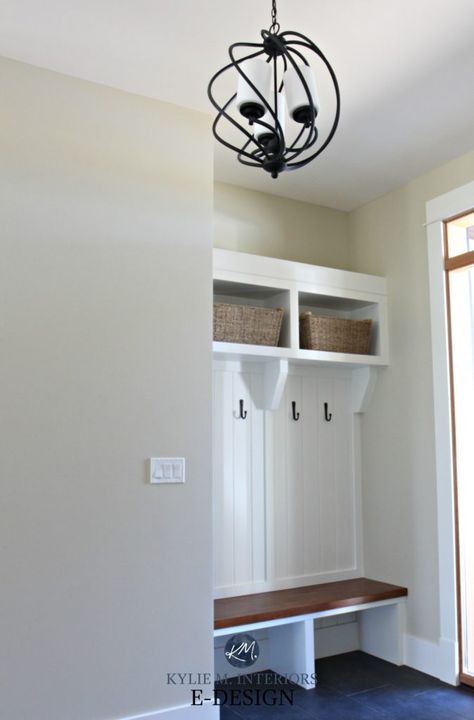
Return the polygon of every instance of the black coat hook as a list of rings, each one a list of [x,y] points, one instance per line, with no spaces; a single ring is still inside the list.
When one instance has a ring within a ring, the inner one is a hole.
[[[292,416],[294,421],[298,421],[300,417],[300,413],[298,412],[297,414],[296,409],[296,402],[294,401],[292,401]]]
[[[242,419],[246,419],[247,415],[247,411],[245,410],[244,409],[244,401],[242,398],[239,402],[239,418]]]
[[[330,422],[332,418],[332,413],[329,413],[328,410],[328,404],[326,401],[324,404],[324,410],[325,420],[328,422]]]

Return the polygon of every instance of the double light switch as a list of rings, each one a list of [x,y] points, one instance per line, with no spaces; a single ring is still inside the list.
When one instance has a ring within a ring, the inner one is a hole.
[[[184,483],[185,481],[185,458],[150,458],[150,484],[157,484]]]

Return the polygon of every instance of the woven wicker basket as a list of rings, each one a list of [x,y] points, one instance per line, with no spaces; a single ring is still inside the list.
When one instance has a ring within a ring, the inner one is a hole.
[[[283,308],[273,308],[255,307],[242,305],[221,303],[214,303],[213,337],[215,341],[249,344],[277,346],[278,344],[283,314]]]
[[[372,320],[352,320],[329,316],[316,316],[309,312],[300,315],[300,348],[336,352],[360,354],[368,354],[369,348]]]

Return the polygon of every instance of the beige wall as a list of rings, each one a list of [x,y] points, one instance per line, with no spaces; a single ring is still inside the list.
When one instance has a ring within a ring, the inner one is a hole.
[[[212,179],[212,147],[207,118],[178,108],[9,61],[0,60],[0,206],[1,221],[0,336],[1,340],[0,481],[0,717],[5,720],[109,720],[190,701],[190,690],[165,685],[167,671],[205,671],[211,669],[210,318]],[[186,456],[188,478],[184,486],[154,487],[146,483],[145,458],[158,454]]]
[[[439,642],[438,552],[431,343],[426,232],[424,226],[426,201],[474,179],[474,152],[449,163],[350,213],[344,213],[222,184],[216,184],[214,212],[214,244],[219,247],[383,275],[388,277],[391,357],[390,367],[380,372],[373,400],[368,413],[362,417],[364,530],[365,571],[368,576],[408,585],[410,593],[408,605],[408,632],[419,638]]]
[[[214,199],[214,246],[221,248],[338,268],[346,268],[349,261],[348,213],[283,198],[222,183],[216,183]]]
[[[212,147],[207,119],[199,114],[1,59],[0,156],[1,267],[0,288],[1,387],[0,520],[0,717],[10,720],[111,720],[189,701],[189,690],[165,686],[167,671],[208,671],[211,665],[210,472],[210,374]],[[474,152],[350,214],[220,184],[215,189],[214,228],[216,246],[388,276],[390,297],[391,367],[381,372],[370,411],[363,417],[364,535],[367,575],[409,585],[409,632],[434,641],[438,639],[437,552],[432,380],[424,201],[474,178]],[[154,454],[186,455],[189,482],[183,486],[159,488],[146,485],[145,459]],[[176,157],[165,151],[174,145],[182,150]]]
[[[474,179],[474,151],[349,214],[353,270],[384,275],[388,277],[391,357],[390,367],[381,372],[369,411],[362,419],[362,442],[365,570],[368,576],[409,585],[408,633],[436,642],[439,638],[438,553],[431,342],[426,230],[424,226],[426,201]]]

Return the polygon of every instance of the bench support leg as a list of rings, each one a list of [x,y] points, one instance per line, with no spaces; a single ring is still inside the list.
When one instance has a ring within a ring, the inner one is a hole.
[[[311,689],[315,687],[315,660],[314,637],[314,621],[311,619],[272,627],[269,632],[270,667],[274,672],[287,677],[293,682],[306,689]]]
[[[367,609],[360,612],[359,624],[360,634],[360,646],[363,651],[397,665],[402,665],[404,661],[403,647],[405,627],[405,603],[398,603]]]

